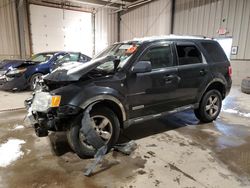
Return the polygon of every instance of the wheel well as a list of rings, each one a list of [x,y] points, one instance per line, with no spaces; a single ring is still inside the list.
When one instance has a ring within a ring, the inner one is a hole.
[[[210,90],[215,89],[219,91],[221,93],[222,99],[224,99],[226,95],[226,90],[224,85],[220,82],[215,82],[210,85],[209,86],[206,90],[205,93]]]
[[[41,72],[36,72],[32,74],[31,74],[28,79],[29,83],[33,75],[38,74],[40,74],[45,75]]]
[[[101,101],[97,103],[93,106],[93,108],[100,107],[104,106],[110,108],[117,116],[120,123],[121,128],[123,128],[123,117],[121,107],[120,109],[119,105],[112,101],[108,100],[105,100]]]

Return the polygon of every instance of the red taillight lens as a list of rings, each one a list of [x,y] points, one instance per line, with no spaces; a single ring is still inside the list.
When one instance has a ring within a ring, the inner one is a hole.
[[[231,78],[232,75],[232,67],[230,65],[228,68],[228,73]]]

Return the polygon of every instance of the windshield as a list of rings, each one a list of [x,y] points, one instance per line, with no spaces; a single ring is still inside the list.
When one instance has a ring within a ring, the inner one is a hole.
[[[119,61],[119,65],[117,66],[117,70],[118,70],[124,66],[136,51],[139,45],[138,44],[134,42],[135,43],[125,43],[115,44],[107,48],[102,52],[95,57],[94,59],[99,58],[106,56],[115,56],[118,61]],[[112,72],[114,71],[114,67],[115,65],[113,61],[110,61],[106,62],[97,67],[96,70],[108,72]]]
[[[71,53],[67,54],[63,56],[58,57],[56,61],[55,60],[55,64],[60,64],[68,62],[73,62],[71,61],[75,62],[79,60],[79,55],[81,54],[77,53]]]
[[[41,54],[36,54],[32,56],[29,60],[29,61],[40,62],[45,62],[49,60],[53,57],[54,53],[45,53]]]

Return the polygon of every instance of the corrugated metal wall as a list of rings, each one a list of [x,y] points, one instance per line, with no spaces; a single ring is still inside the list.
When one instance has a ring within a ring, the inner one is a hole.
[[[132,39],[136,37],[141,37],[157,35],[165,35],[170,34],[171,16],[171,0],[156,0],[152,2],[139,7],[129,11],[121,16],[121,20],[120,25],[121,30],[120,37],[121,35],[121,40],[127,40]]]
[[[97,53],[104,49],[107,46],[113,43],[118,41],[118,18],[117,13],[112,13],[113,10],[109,8],[99,8],[98,10],[97,8],[97,12],[95,15],[95,52]]]
[[[221,37],[229,36],[233,36],[233,46],[238,46],[238,54],[231,57],[233,59],[250,59],[250,55],[249,51],[250,47],[250,0],[199,0],[201,1],[193,0],[176,0],[175,12],[174,29],[174,33],[178,34],[197,35],[203,35],[213,37],[219,37],[218,30],[220,28],[224,28],[228,31],[226,35]]]
[[[1,0],[0,3],[0,24],[1,22],[0,29],[0,60],[5,59],[20,58],[20,49],[19,45],[18,28],[16,11],[16,7],[15,0]]]
[[[231,36],[233,40],[233,46],[238,46],[238,51],[237,55],[231,55],[231,62],[233,69],[233,83],[237,85],[240,84],[242,79],[247,76],[250,76],[250,0],[183,0],[176,0],[174,22],[174,34],[193,35],[203,35],[212,37],[222,37]],[[227,31],[226,35],[222,36],[219,36],[218,32],[217,32],[219,28],[225,28]]]

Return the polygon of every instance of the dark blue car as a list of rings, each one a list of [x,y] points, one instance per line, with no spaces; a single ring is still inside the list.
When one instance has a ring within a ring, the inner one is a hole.
[[[40,53],[33,56],[27,60],[5,60],[0,63],[0,89],[5,90],[23,90],[29,88],[32,90],[34,90],[36,83],[42,76],[51,72],[51,71],[65,62],[86,62],[92,59],[84,54],[73,52],[64,52],[50,52]]]

